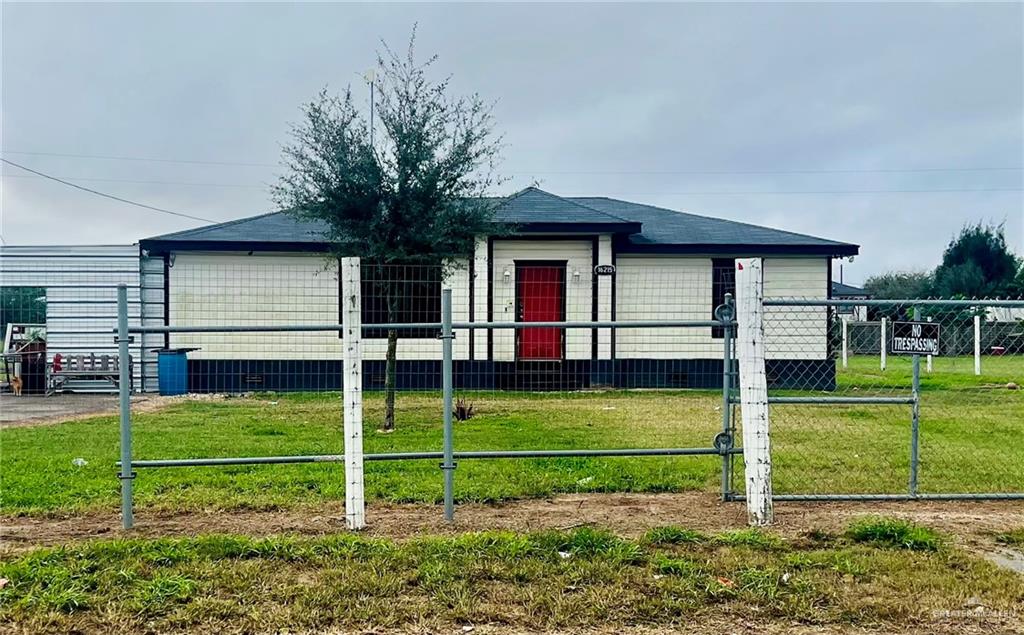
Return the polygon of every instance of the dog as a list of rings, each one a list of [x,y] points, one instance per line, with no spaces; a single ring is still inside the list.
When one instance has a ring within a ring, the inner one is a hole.
[[[14,396],[21,396],[23,387],[23,379],[19,376],[14,376],[10,382]]]

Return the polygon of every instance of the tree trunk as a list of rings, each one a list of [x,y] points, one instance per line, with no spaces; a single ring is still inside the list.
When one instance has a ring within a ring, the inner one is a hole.
[[[392,329],[388,331],[388,341],[386,361],[385,388],[385,414],[382,429],[389,432],[394,430],[395,424],[395,404],[396,382],[397,371],[396,364],[398,335],[397,330]]]

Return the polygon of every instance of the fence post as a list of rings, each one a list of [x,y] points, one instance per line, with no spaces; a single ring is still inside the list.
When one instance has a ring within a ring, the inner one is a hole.
[[[343,332],[343,422],[345,464],[345,510],[347,527],[353,530],[365,528],[364,466],[362,432],[363,427],[361,326],[361,267],[359,258],[342,258],[339,272],[342,280]]]
[[[124,529],[131,529],[133,525],[133,481],[134,475],[132,461],[132,439],[130,401],[130,392],[132,372],[129,347],[130,339],[128,328],[127,288],[125,284],[119,284],[117,290],[118,329],[117,335],[119,374],[120,440],[120,455],[121,467],[120,472],[122,524]]]
[[[927,355],[926,360],[926,369],[928,373],[931,373],[933,369],[933,355]],[[932,317],[931,316],[927,317],[927,322],[932,322]],[[940,344],[941,346],[941,339]]]
[[[847,316],[842,316],[842,368],[848,368],[848,320]]]
[[[762,262],[759,258],[736,259],[737,322],[736,351],[739,364],[740,390],[748,520],[751,525],[767,525],[773,521],[770,429],[764,342]]]
[[[454,518],[454,502],[453,479],[456,466],[453,457],[453,407],[452,342],[454,338],[452,327],[452,308],[451,304],[452,292],[450,288],[444,288],[442,292],[441,304],[442,320],[442,329],[441,333],[443,366],[442,371],[443,406],[443,462],[441,466],[444,476],[444,520],[451,522]]]
[[[882,317],[880,325],[881,325],[880,330],[881,335],[880,338],[881,349],[880,356],[880,368],[883,372],[886,369],[887,361],[886,338],[887,322],[887,317]]]
[[[731,416],[732,412],[731,394],[732,358],[732,349],[733,327],[731,323],[735,318],[735,305],[732,294],[726,293],[724,299],[724,303],[718,310],[722,312],[716,317],[723,322],[723,377],[722,426],[721,439],[730,449],[733,445]],[[721,490],[721,500],[728,501],[731,493],[731,477],[732,455],[723,452],[722,459]]]
[[[914,354],[912,358],[912,397],[913,395],[910,460],[909,492],[911,496],[916,496],[918,492],[919,446],[920,396],[920,355]],[[913,311],[913,319],[918,322],[921,318],[921,311],[919,307],[915,307]]]
[[[977,377],[981,375],[981,315],[974,315],[974,373]]]

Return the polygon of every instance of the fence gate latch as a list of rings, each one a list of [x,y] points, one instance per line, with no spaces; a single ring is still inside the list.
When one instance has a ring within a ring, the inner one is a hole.
[[[732,449],[734,444],[733,435],[729,432],[723,432],[725,431],[719,433],[714,437],[713,446],[720,454],[725,454]]]

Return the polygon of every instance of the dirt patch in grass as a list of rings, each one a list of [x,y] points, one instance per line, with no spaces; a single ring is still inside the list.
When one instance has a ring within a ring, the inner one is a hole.
[[[607,528],[627,537],[638,537],[650,528],[671,524],[702,531],[716,531],[746,527],[746,511],[742,503],[722,503],[712,494],[695,492],[654,494],[578,494],[489,505],[470,503],[457,506],[455,523],[445,523],[440,505],[370,503],[366,535],[402,539],[429,534],[447,534],[484,530],[528,531],[572,528],[589,525]],[[136,527],[129,532],[122,532],[118,513],[109,512],[53,517],[0,517],[0,537],[3,551],[18,551],[33,547],[68,543],[94,538],[126,535],[134,537],[181,537],[213,532],[258,536],[289,534],[317,536],[346,531],[342,507],[319,506],[278,511],[157,512],[141,509],[136,512]],[[996,535],[1024,522],[1024,501],[918,501],[908,502],[777,503],[775,532],[792,538],[810,531],[841,532],[853,519],[871,515],[911,520],[945,533],[962,546],[989,546]]]
[[[48,426],[105,416],[117,415],[119,406],[116,395],[69,394],[65,395],[59,394],[47,397],[34,395],[21,397],[4,395],[0,407],[7,411],[0,423],[0,430],[19,428]],[[184,400],[180,397],[149,395],[140,395],[132,398],[132,413],[146,413],[157,412]]]

